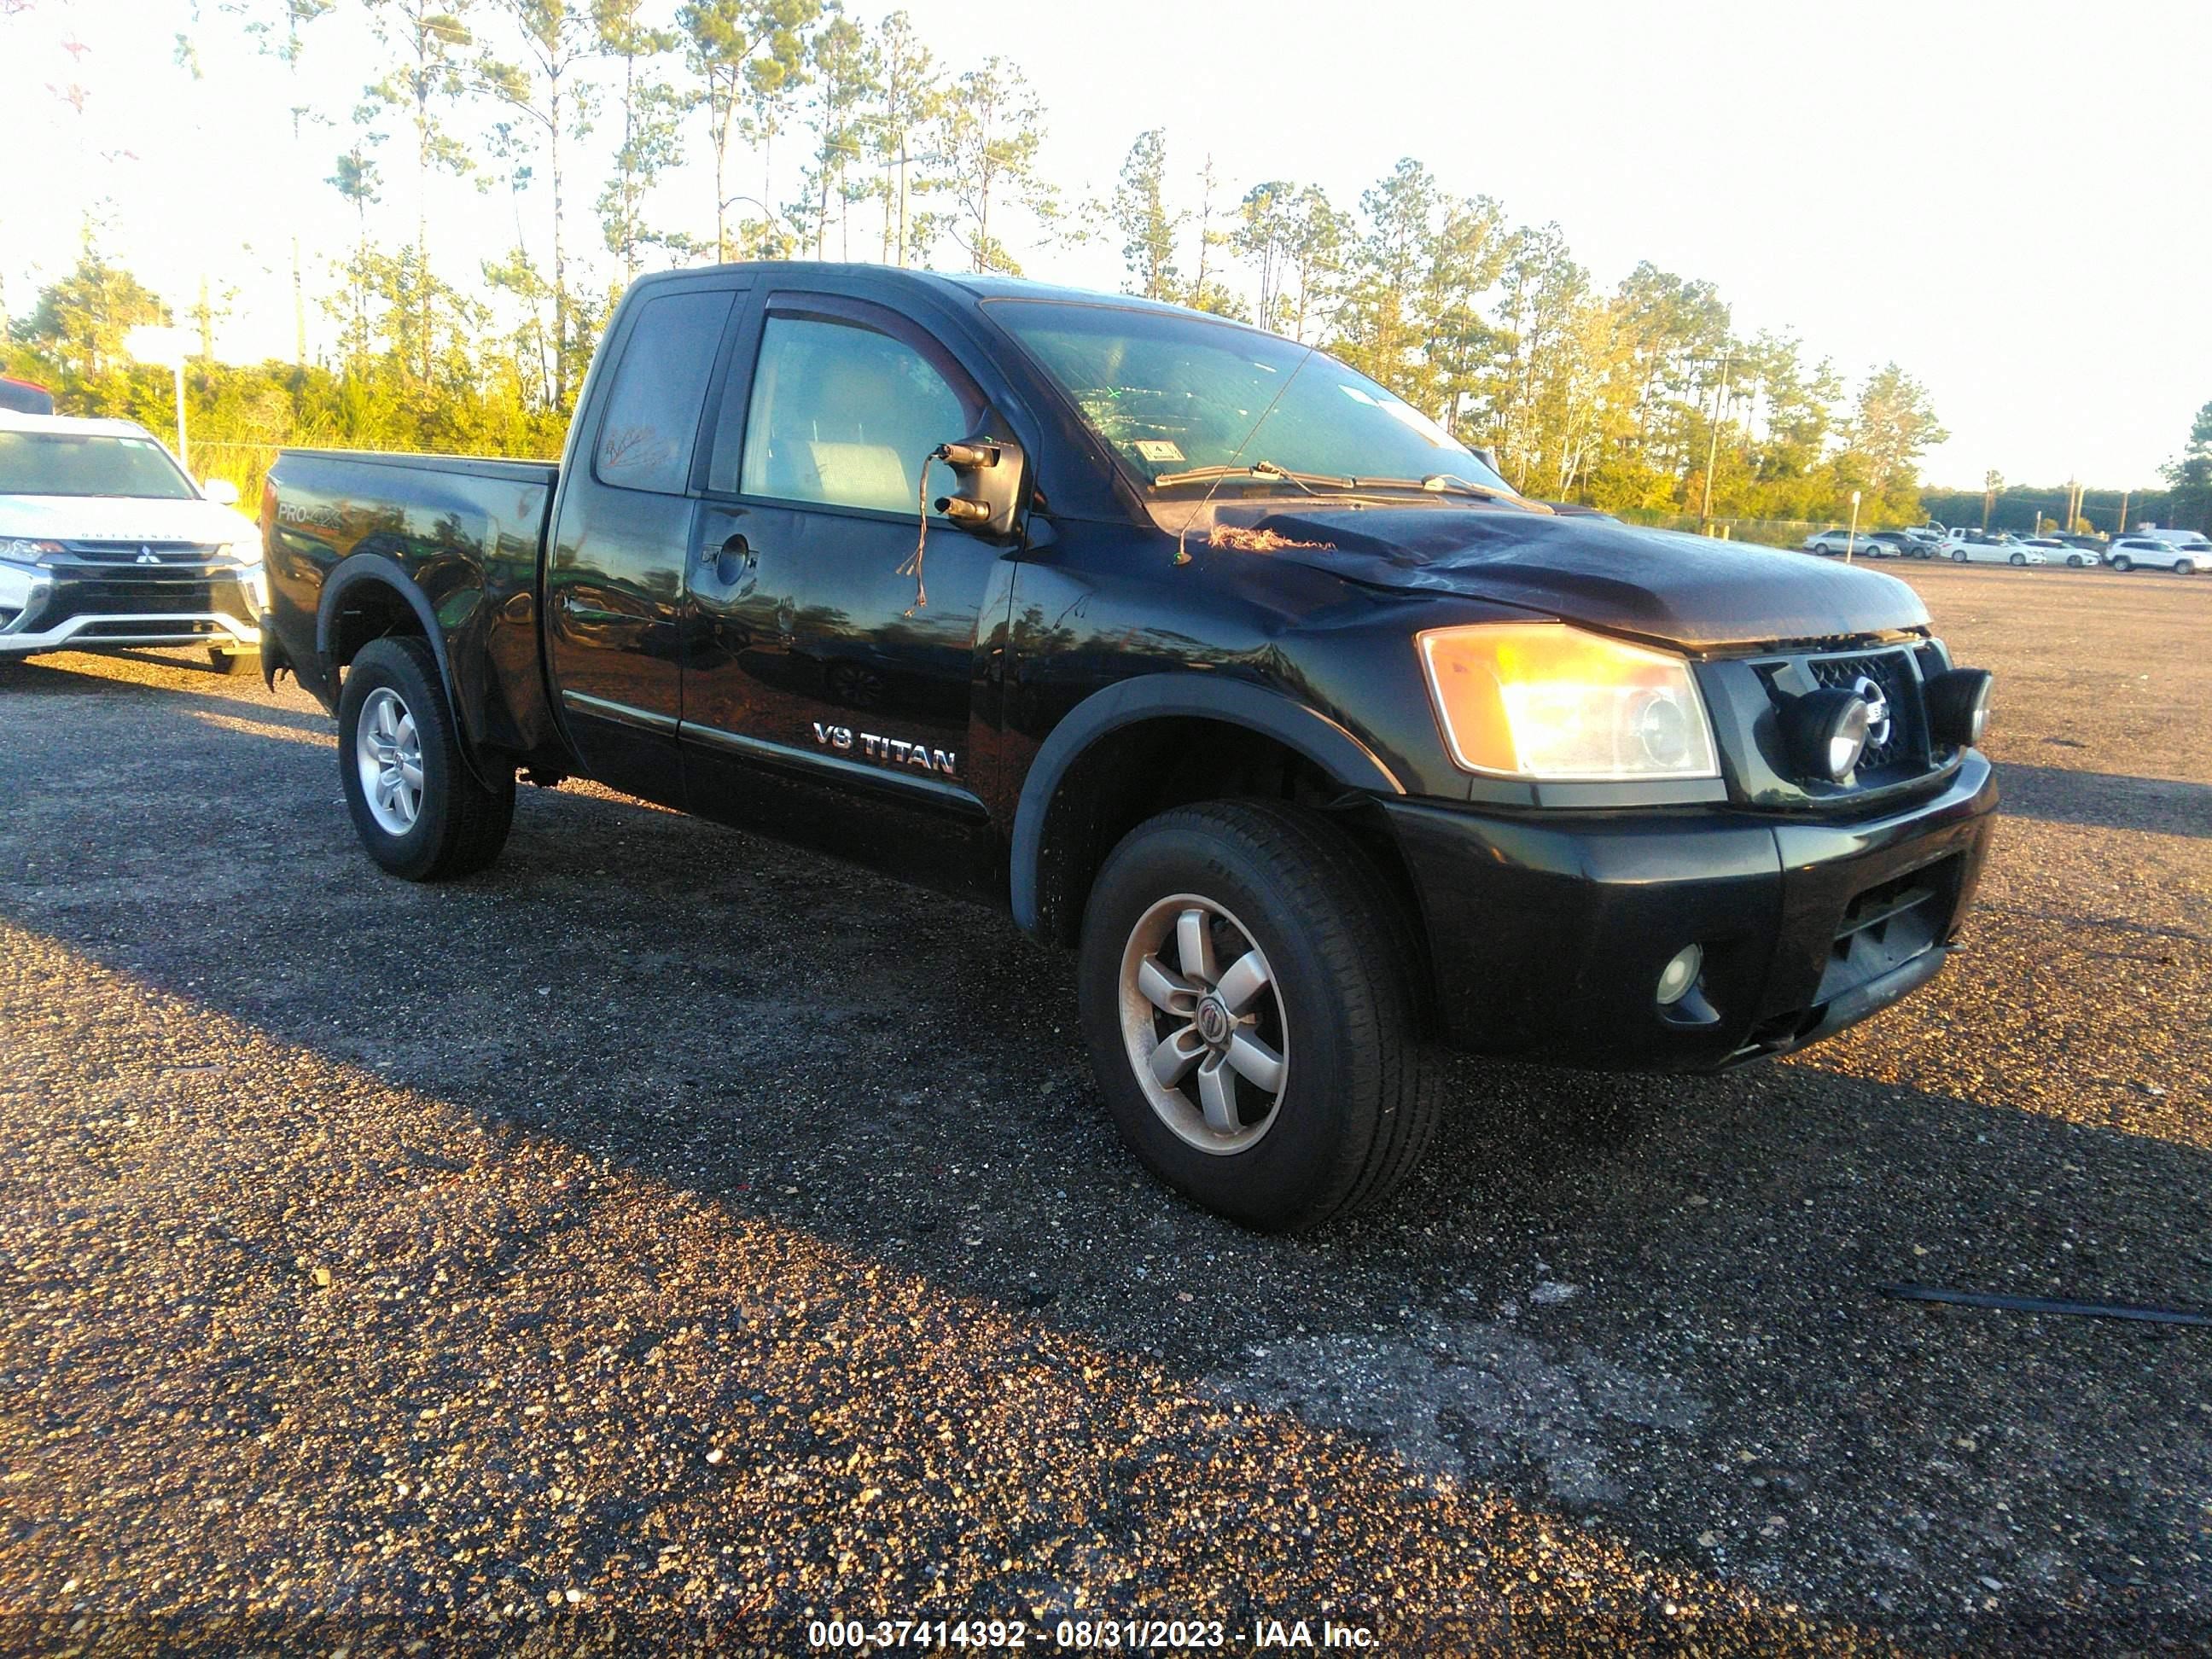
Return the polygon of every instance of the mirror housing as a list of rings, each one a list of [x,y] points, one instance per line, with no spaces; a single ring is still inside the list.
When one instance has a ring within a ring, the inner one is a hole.
[[[202,496],[210,502],[226,507],[235,506],[241,497],[238,487],[228,479],[219,478],[208,478],[202,483]]]
[[[933,509],[963,529],[986,538],[1006,539],[1014,534],[1027,487],[1026,457],[1018,443],[982,432],[939,445],[932,458],[951,468],[957,480],[954,493],[936,499]]]

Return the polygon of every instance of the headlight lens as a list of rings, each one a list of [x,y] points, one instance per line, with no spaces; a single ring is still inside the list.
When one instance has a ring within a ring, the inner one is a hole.
[[[0,558],[24,563],[38,563],[51,556],[64,550],[60,544],[55,541],[16,538],[0,539]]]
[[[1711,729],[1686,660],[1555,623],[1482,624],[1431,630],[1417,636],[1434,704],[1455,763],[1470,772],[1553,781],[1713,778],[1719,775]]]

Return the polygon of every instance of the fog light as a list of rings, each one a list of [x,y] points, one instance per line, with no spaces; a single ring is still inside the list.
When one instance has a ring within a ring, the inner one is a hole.
[[[1850,775],[1863,757],[1870,735],[1873,712],[1869,703],[1855,692],[1830,688],[1814,691],[1794,699],[1786,719],[1787,735],[1796,763],[1802,774],[1840,781]]]
[[[1954,669],[1932,676],[1926,684],[1925,693],[1931,732],[1938,744],[1956,747],[1978,745],[1983,739],[1993,679],[1987,671],[1974,669]]]
[[[1692,944],[1675,955],[1664,967],[1658,979],[1655,999],[1662,1006],[1670,1006],[1679,1002],[1696,983],[1702,968],[1703,954],[1701,945]]]

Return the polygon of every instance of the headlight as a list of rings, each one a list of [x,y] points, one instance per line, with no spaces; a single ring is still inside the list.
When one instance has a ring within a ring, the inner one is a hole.
[[[1553,781],[1713,778],[1719,775],[1711,726],[1686,660],[1554,623],[1482,624],[1431,630],[1416,636],[1437,713],[1456,764],[1471,772]]]
[[[51,556],[64,550],[60,544],[53,541],[16,538],[0,538],[0,559],[26,563],[40,563]]]

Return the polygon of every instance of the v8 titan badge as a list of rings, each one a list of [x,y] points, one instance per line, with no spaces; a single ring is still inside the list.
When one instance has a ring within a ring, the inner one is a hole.
[[[906,764],[949,777],[957,776],[957,753],[907,740],[890,738],[844,726],[816,722],[811,726],[817,745],[842,752],[857,749],[863,758],[896,764]]]

